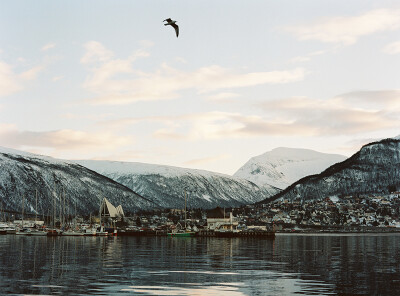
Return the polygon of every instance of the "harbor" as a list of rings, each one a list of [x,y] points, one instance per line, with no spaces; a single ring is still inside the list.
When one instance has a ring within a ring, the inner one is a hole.
[[[131,217],[126,217],[122,205],[114,206],[107,198],[103,198],[100,204],[98,215],[89,215],[89,217],[85,217],[75,214],[72,216],[66,216],[62,207],[58,212],[54,211],[53,215],[46,217],[42,220],[38,219],[38,215],[29,214],[28,219],[24,210],[24,206],[22,206],[22,213],[15,213],[16,215],[20,214],[20,219],[15,219],[9,222],[3,212],[2,218],[5,221],[0,223],[0,235],[11,235],[61,237],[72,236],[82,237],[101,236],[144,236],[148,237],[155,236],[165,236],[173,238],[180,237],[232,237],[275,238],[275,233],[271,227],[259,226],[239,227],[238,219],[224,209],[218,208],[208,211],[207,216],[202,219],[194,219],[194,213],[190,211],[190,217],[188,217],[186,206],[183,210],[176,209],[165,212],[158,215],[135,215]]]

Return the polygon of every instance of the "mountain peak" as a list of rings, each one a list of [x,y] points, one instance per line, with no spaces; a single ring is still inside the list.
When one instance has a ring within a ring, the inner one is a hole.
[[[234,174],[234,176],[246,179],[260,186],[265,186],[270,185],[278,188],[283,189],[298,180],[308,175],[319,173],[333,164],[344,160],[347,157],[340,155],[323,153],[308,149],[298,148],[278,147],[268,152],[252,158]]]
[[[333,165],[319,174],[307,176],[288,187],[270,199],[273,200],[278,198],[289,199],[293,199],[299,197],[305,199],[314,199],[323,198],[328,196],[379,193],[387,193],[400,189],[400,139],[389,138],[377,142],[373,142],[365,145],[356,153],[352,156],[344,161]]]

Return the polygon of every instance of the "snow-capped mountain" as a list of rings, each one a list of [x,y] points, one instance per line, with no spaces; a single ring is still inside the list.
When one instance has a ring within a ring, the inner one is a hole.
[[[290,200],[299,197],[305,199],[316,199],[338,195],[350,195],[366,193],[386,193],[400,190],[400,140],[392,138],[383,140],[365,145],[355,154],[346,160],[331,166],[320,174],[308,176],[296,182],[284,190],[264,202],[280,198]]]
[[[246,179],[260,186],[266,186],[271,185],[280,189],[283,189],[300,179],[306,176],[319,173],[334,164],[342,161],[346,159],[346,157],[341,155],[321,153],[313,150],[305,149],[283,148],[281,147],[252,158],[233,175],[245,179]]]
[[[131,211],[154,208],[160,206],[153,202],[140,196],[128,188],[110,179],[75,163],[6,148],[0,148],[0,199],[4,210],[21,212],[23,198],[25,213],[37,213],[47,215],[53,209],[53,201],[59,207],[65,196],[65,207],[69,213],[74,213],[76,204],[77,213],[87,214],[98,211],[101,200],[105,197],[116,205],[123,205],[125,211]],[[36,191],[38,198],[38,205],[36,208]]]
[[[128,187],[143,196],[166,208],[182,208],[184,205],[185,189],[186,190],[188,207],[195,208],[213,208],[217,206],[224,207],[238,206],[257,202],[275,194],[279,191],[269,185],[261,189],[250,181],[227,175],[212,172],[161,165],[127,162],[84,160],[76,162],[112,179]]]

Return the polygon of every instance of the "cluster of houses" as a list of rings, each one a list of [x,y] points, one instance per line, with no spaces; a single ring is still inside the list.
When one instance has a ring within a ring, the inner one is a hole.
[[[394,230],[400,230],[400,191],[387,195],[368,195],[329,197],[319,200],[305,200],[297,199],[292,201],[286,200],[279,200],[259,206],[252,205],[244,206],[239,208],[225,209],[218,208],[213,210],[188,210],[187,219],[187,224],[197,229],[218,230],[271,229],[278,230],[313,230],[320,229],[350,230],[369,229]],[[166,228],[184,224],[182,210],[162,210],[157,213],[135,215],[130,220],[129,224],[141,227],[151,227]]]
[[[104,199],[100,208],[100,220],[110,225],[117,225],[125,227],[145,228],[163,230],[170,230],[178,228],[184,228],[195,231],[202,229],[214,231],[230,231],[237,230],[239,223],[237,218],[233,216],[232,211],[228,212],[227,210],[220,208],[216,208],[208,211],[194,210],[188,210],[186,222],[184,219],[184,210],[178,209],[170,209],[162,211],[154,211],[150,213],[146,213],[136,214],[130,217],[126,217],[122,208],[122,206],[115,207],[106,199]]]
[[[273,223],[276,229],[280,229],[296,227],[305,228],[309,227],[316,228],[366,227],[379,227],[400,228],[400,193],[396,192],[388,195],[366,195],[335,197],[330,197],[320,200],[308,200],[304,201],[297,199],[293,201],[283,200],[273,202],[269,204],[263,205],[262,209],[257,210],[258,219],[266,223]]]
[[[387,195],[366,195],[331,197],[318,200],[304,200],[300,199],[290,200],[278,200],[264,205],[249,205],[231,209],[218,208],[210,210],[194,209],[187,209],[186,220],[183,209],[167,209],[138,213],[126,216],[121,205],[115,207],[106,198],[102,202],[100,208],[100,215],[91,218],[90,223],[122,228],[141,228],[163,230],[169,230],[183,227],[196,231],[201,230],[212,231],[262,230],[291,231],[296,230],[335,229],[356,230],[365,229],[400,230],[400,191]],[[88,222],[82,217],[74,217],[81,223]]]

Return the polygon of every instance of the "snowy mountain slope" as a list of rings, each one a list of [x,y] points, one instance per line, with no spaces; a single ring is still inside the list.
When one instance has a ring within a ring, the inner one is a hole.
[[[367,193],[386,193],[400,189],[400,139],[386,139],[381,141],[372,143],[365,145],[355,154],[348,159],[344,161],[331,166],[320,174],[308,176],[298,181],[279,193],[264,202],[280,198],[290,200],[299,197],[303,199],[317,199],[335,195],[349,195]]]
[[[235,206],[257,202],[278,192],[278,190],[270,186],[261,189],[256,185],[246,180],[222,174],[199,170],[179,168],[170,166],[128,162],[103,161],[84,160],[76,162],[112,179],[130,188],[134,191],[147,198],[164,207],[171,208],[182,208],[184,204],[184,196],[186,188],[188,205],[190,207],[212,208],[217,206],[224,207]]]
[[[278,188],[283,189],[300,179],[306,176],[319,173],[335,163],[340,162],[346,159],[346,157],[341,155],[321,153],[316,151],[305,149],[283,148],[281,147],[252,158],[233,175],[245,179],[246,179],[260,186],[271,185]]]
[[[116,205],[123,204],[125,211],[132,211],[153,208],[159,206],[140,196],[128,188],[108,178],[72,162],[54,159],[50,157],[42,156],[6,148],[0,148],[0,199],[5,210],[16,211],[21,211],[22,205],[22,196],[25,199],[25,213],[34,213],[36,208],[36,189],[38,193],[38,207],[37,211],[41,214],[47,214],[52,208],[52,203],[54,198],[58,206],[63,195],[65,196],[66,209],[74,209],[76,203],[77,213],[87,214],[91,212],[97,212],[102,198],[107,197],[110,201]]]

